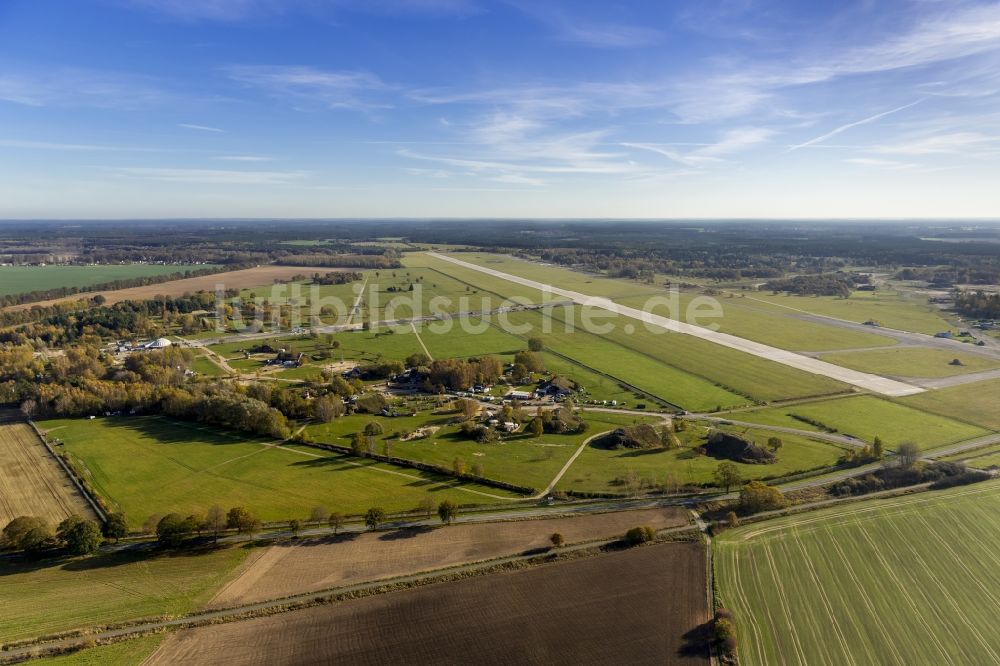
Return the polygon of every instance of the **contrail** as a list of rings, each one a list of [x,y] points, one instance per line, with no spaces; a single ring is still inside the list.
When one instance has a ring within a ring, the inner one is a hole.
[[[841,133],[849,129],[874,122],[883,118],[914,106],[925,100],[925,97],[900,107],[871,116],[867,118],[840,126],[827,133],[800,144],[794,145],[789,147],[788,152],[820,143]]]

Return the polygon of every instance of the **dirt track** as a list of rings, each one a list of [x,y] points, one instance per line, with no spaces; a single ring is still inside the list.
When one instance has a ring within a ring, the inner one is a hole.
[[[708,619],[704,546],[680,543],[645,547],[617,553],[542,566],[519,572],[479,577],[223,625],[183,630],[169,637],[146,664],[294,664],[317,663],[348,664],[612,664],[708,664],[708,656],[699,629]]]
[[[301,540],[294,545],[277,545],[269,547],[247,564],[239,576],[219,592],[209,604],[209,608],[230,606],[357,583],[388,578],[514,554],[551,545],[549,538],[555,532],[561,533],[568,543],[615,537],[638,525],[649,525],[658,529],[683,525],[689,522],[689,513],[679,508],[660,508],[639,511],[607,513],[568,518],[457,525],[439,528],[409,529],[385,532],[342,535],[337,538]]]
[[[5,418],[5,413],[0,413],[0,528],[16,517],[27,515],[42,517],[54,525],[71,514],[78,514],[90,518],[96,517],[85,500],[59,465],[51,456],[30,426],[25,423]]]
[[[160,295],[175,297],[201,290],[214,291],[219,284],[225,289],[242,289],[270,285],[276,280],[286,280],[297,275],[309,275],[316,272],[325,273],[348,269],[341,269],[326,267],[306,267],[265,265],[247,269],[215,274],[111,291],[85,292],[62,298],[11,306],[5,309],[9,311],[28,309],[36,305],[47,306],[63,302],[91,298],[99,294],[104,296],[109,304],[130,300],[148,300]]]

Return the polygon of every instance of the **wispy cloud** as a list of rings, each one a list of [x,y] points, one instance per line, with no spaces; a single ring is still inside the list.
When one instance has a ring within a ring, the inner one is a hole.
[[[177,126],[181,128],[195,130],[199,131],[219,133],[223,133],[225,130],[215,127],[195,124],[183,123],[178,123]]]
[[[157,13],[182,21],[210,21],[230,23],[264,19],[285,14],[298,13],[322,17],[334,17],[339,14],[355,12],[395,16],[417,15],[442,16],[463,16],[480,12],[481,8],[472,0],[118,0],[125,6]]]
[[[268,156],[252,155],[222,155],[218,156],[215,156],[214,159],[224,161],[241,162],[256,163],[273,161],[273,158]]]
[[[796,145],[789,146],[788,150],[789,152],[814,145],[820,144],[833,137],[853,128],[873,123],[888,116],[908,109],[924,101],[921,99],[905,105],[886,111],[875,114],[868,117],[839,126],[821,135]]]
[[[845,162],[866,167],[870,167],[891,170],[910,170],[919,167],[916,164],[876,158],[857,157],[855,158],[849,158],[844,160]]]
[[[605,20],[589,19],[581,16],[581,6],[573,5],[571,9],[564,9],[551,2],[526,2],[522,0],[508,0],[510,4],[531,18],[543,24],[553,31],[557,39],[599,48],[630,48],[648,45],[658,40],[661,36],[660,32],[649,27],[619,23]]]
[[[0,73],[0,101],[36,107],[57,106],[72,106],[127,110],[143,107],[171,100],[175,97],[145,77],[115,72],[73,68],[42,69],[36,67],[18,70],[15,66],[7,66],[8,73]]]
[[[376,75],[363,71],[337,70],[326,70],[305,66],[261,66],[242,65],[225,68],[232,80],[266,91],[273,96],[290,97],[318,102],[329,108],[367,110],[391,108],[392,104],[385,98],[385,93],[393,89]]]
[[[988,135],[977,132],[954,132],[945,134],[938,134],[929,136],[908,138],[895,143],[877,145],[872,148],[873,152],[904,155],[927,155],[952,153],[970,156],[974,153],[986,150],[994,154],[1000,150],[1000,135]]]
[[[285,185],[301,179],[308,174],[302,171],[252,171],[182,168],[138,167],[100,167],[104,171],[124,177],[168,182],[219,185]]]
[[[681,150],[686,144],[668,144],[628,142],[621,144],[626,147],[653,152],[685,166],[696,168],[702,168],[725,161],[724,157],[747,150],[769,141],[778,131],[769,128],[745,127],[725,131],[716,143],[699,144],[692,150]]]

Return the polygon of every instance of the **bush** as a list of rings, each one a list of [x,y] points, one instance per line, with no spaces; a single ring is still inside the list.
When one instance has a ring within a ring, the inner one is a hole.
[[[367,436],[375,436],[383,434],[384,430],[383,425],[377,422],[373,421],[366,424],[364,428],[364,434]]]
[[[634,546],[650,542],[655,538],[656,530],[649,526],[638,526],[630,529],[626,532],[624,539],[628,545]]]
[[[771,487],[760,481],[756,480],[745,485],[740,492],[739,506],[742,511],[749,514],[783,508],[788,503],[779,489]]]
[[[719,617],[714,623],[714,631],[719,651],[724,654],[734,654],[738,645],[737,638],[736,626],[730,619]]]

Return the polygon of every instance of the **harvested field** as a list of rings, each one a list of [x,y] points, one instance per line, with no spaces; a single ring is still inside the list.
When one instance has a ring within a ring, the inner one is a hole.
[[[97,518],[86,501],[60,466],[51,456],[30,426],[8,412],[0,412],[0,526],[4,526],[15,517],[26,515],[40,516],[54,524],[73,514],[78,514],[91,518]]]
[[[210,606],[225,607],[356,583],[389,578],[510,555],[552,545],[548,538],[555,532],[561,533],[568,543],[581,542],[616,537],[636,525],[649,525],[658,529],[684,525],[689,522],[688,512],[675,507],[637,511],[597,514],[577,517],[475,524],[461,524],[448,527],[400,530],[387,532],[342,535],[338,537],[304,540],[295,543],[271,546],[249,563],[240,575],[216,595]]]
[[[708,655],[701,637],[708,617],[704,547],[700,544],[674,543],[638,548],[622,552],[543,566],[517,572],[479,577],[234,623],[184,630],[170,636],[146,664],[292,664],[315,663],[360,664],[569,664],[708,664]]]
[[[348,269],[339,269],[327,267],[305,267],[265,265],[252,268],[166,282],[144,286],[111,291],[93,292],[83,292],[69,297],[12,306],[5,308],[10,311],[28,309],[34,306],[47,306],[71,300],[88,299],[100,294],[106,298],[108,304],[129,300],[148,300],[160,295],[175,297],[201,290],[215,291],[216,285],[223,284],[225,289],[243,289],[271,284],[276,280],[287,280],[298,275],[307,275],[317,272],[324,273]]]

